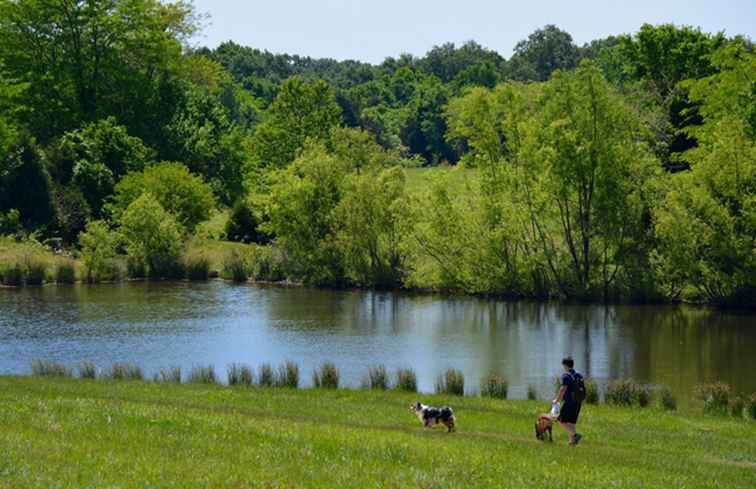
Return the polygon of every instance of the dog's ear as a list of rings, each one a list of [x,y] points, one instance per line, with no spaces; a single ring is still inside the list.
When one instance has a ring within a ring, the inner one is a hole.
[[[418,410],[418,411],[422,409],[422,404],[421,402],[417,402],[415,405],[416,410]]]

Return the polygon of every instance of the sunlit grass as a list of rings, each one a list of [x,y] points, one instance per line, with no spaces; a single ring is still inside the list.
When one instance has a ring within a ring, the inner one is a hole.
[[[261,487],[409,487],[413,488],[634,487],[704,487],[751,488],[756,474],[756,423],[730,418],[671,413],[655,408],[640,409],[599,405],[584,405],[579,426],[585,437],[577,448],[566,447],[567,435],[556,425],[553,443],[537,441],[532,432],[535,415],[548,409],[542,402],[497,400],[468,397],[424,395],[380,390],[272,389],[255,387],[233,388],[215,385],[138,382],[96,382],[56,378],[0,378],[0,487],[26,488]],[[442,429],[425,430],[406,407],[415,400],[435,405],[451,404],[457,418],[457,432],[449,435]]]

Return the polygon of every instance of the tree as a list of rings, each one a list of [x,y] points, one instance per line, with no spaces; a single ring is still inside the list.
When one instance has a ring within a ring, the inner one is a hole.
[[[179,253],[182,243],[180,226],[172,215],[161,206],[158,200],[149,193],[145,192],[128,206],[119,219],[119,230],[123,237],[126,245],[126,250],[130,257],[146,265],[150,276],[173,278],[181,275],[179,260]]]
[[[164,162],[146,168],[141,172],[132,172],[125,176],[115,187],[115,192],[107,208],[116,221],[120,220],[128,207],[145,193],[149,193],[152,198],[158,201],[163,209],[174,215],[178,223],[190,232],[201,222],[208,219],[210,212],[215,207],[215,200],[211,188],[201,177],[191,173],[184,164],[172,162]]]
[[[269,242],[270,238],[260,229],[260,223],[249,203],[244,200],[240,200],[235,203],[233,207],[225,228],[226,240],[237,242],[265,244]]]
[[[79,241],[81,248],[81,256],[86,272],[87,282],[95,282],[115,280],[119,277],[120,271],[116,262],[117,248],[120,243],[119,236],[111,230],[104,221],[98,220],[87,223],[86,228],[79,236]]]
[[[304,146],[306,140],[326,141],[332,129],[340,123],[340,108],[336,102],[332,89],[323,81],[308,82],[299,77],[292,77],[283,83],[275,100],[266,114],[265,120],[258,126],[251,143],[254,160],[263,167],[282,167],[293,161],[297,154]]]
[[[42,159],[42,155],[34,139],[30,135],[22,134],[10,145],[5,154],[0,155],[0,212],[5,212],[11,209],[16,209],[20,212],[22,222],[27,229],[42,228],[52,231],[56,223],[56,212],[53,204],[52,183],[50,176],[45,167]]]
[[[553,25],[548,25],[531,33],[528,38],[517,43],[513,55],[508,64],[508,70],[511,78],[518,80],[546,81],[555,70],[570,70],[575,68],[579,59],[579,51],[570,34]]]
[[[396,288],[401,286],[404,273],[404,255],[400,246],[404,235],[403,225],[406,214],[405,189],[405,176],[402,168],[394,167],[382,170],[374,168],[361,174],[353,174],[346,180],[344,194],[335,211],[338,229],[336,239],[344,257],[345,273],[352,282],[359,285],[381,288]]]
[[[756,56],[736,44],[716,53],[711,59],[718,72],[702,79],[684,83],[692,102],[699,104],[704,123],[688,129],[700,144],[684,154],[692,170],[673,176],[670,190],[655,213],[655,228],[660,240],[656,263],[670,295],[679,295],[684,287],[693,287],[708,301],[753,306],[756,293],[756,144],[754,88],[756,84]]]
[[[191,4],[187,2],[162,3],[156,0],[50,1],[22,0],[1,0],[0,5],[0,57],[14,78],[29,83],[28,100],[34,110],[26,114],[30,129],[45,143],[54,136],[111,115],[142,136],[156,130],[145,113],[158,115],[160,80],[170,77],[174,65],[181,53],[181,43],[196,31],[198,23]]]

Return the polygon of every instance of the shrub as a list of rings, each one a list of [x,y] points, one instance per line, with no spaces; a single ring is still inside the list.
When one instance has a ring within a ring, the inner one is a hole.
[[[383,364],[369,368],[367,378],[363,382],[365,388],[377,390],[385,390],[389,388],[389,382],[387,370]]]
[[[401,368],[397,370],[396,379],[397,377],[396,385],[396,389],[401,391],[412,392],[417,392],[417,379],[416,374],[414,370],[410,368]]]
[[[43,360],[35,360],[32,364],[32,375],[36,376],[55,377],[71,377],[71,370],[61,363]]]
[[[599,392],[597,383],[591,378],[585,378],[584,382],[586,390],[586,394],[585,403],[595,405],[599,403]]]
[[[271,365],[267,363],[260,365],[259,372],[259,385],[263,387],[272,387],[274,384],[274,378],[273,369]]]
[[[646,407],[650,401],[650,390],[649,386],[638,382],[632,379],[619,379],[611,381],[607,384],[606,399],[608,403],[620,406],[626,406],[637,405],[641,407]]]
[[[448,369],[437,378],[435,387],[438,394],[445,394],[463,396],[464,394],[464,376],[461,371],[454,369]]]
[[[237,250],[233,250],[228,254],[227,254],[223,261],[222,277],[229,280],[239,283],[248,281],[248,270],[246,261],[242,255]]]
[[[184,265],[186,273],[186,278],[193,281],[203,281],[208,280],[210,273],[210,262],[208,258],[203,255],[190,255],[184,259]]]
[[[90,221],[86,226],[85,231],[80,234],[79,240],[81,247],[81,256],[86,272],[86,279],[89,283],[119,280],[122,275],[120,268],[116,260],[116,249],[119,244],[119,238],[117,234],[111,231],[104,221]]]
[[[254,372],[250,367],[246,365],[242,365],[240,369],[239,379],[239,383],[242,385],[251,386],[254,381]]]
[[[204,384],[216,384],[216,376],[213,365],[209,365],[207,366],[196,366],[192,368],[189,374],[188,381],[189,383]]]
[[[708,414],[726,414],[728,409],[730,396],[731,391],[729,385],[719,382],[705,384],[700,384],[696,387],[695,392],[696,397],[704,402],[704,412]]]
[[[79,373],[79,377],[83,379],[95,379],[97,374],[97,370],[95,364],[91,362],[82,362],[78,368]]]
[[[663,409],[668,410],[676,410],[677,406],[677,402],[675,397],[672,391],[668,386],[663,385],[659,387],[658,394],[660,404]]]
[[[326,362],[321,365],[321,367],[313,372],[313,385],[317,388],[321,388],[338,389],[339,383],[340,373],[334,364],[330,362]]]
[[[112,380],[144,380],[143,370],[137,365],[125,363],[116,363],[107,371],[103,373],[103,377]]]
[[[538,398],[538,394],[536,388],[532,385],[528,385],[527,390],[527,399],[530,400],[537,400]]]
[[[27,258],[26,263],[26,285],[31,285],[35,286],[44,284],[47,271],[47,264],[41,261],[36,260],[32,258]]]
[[[19,286],[23,285],[25,273],[24,267],[22,267],[20,263],[15,263],[11,265],[4,268],[0,271],[0,276],[2,276],[2,281],[3,285],[10,286]]]
[[[268,241],[267,236],[258,229],[259,225],[258,220],[249,204],[243,200],[239,200],[234,204],[225,228],[226,239],[230,241],[246,243],[264,243]]]
[[[180,367],[172,367],[167,369],[160,369],[159,376],[160,381],[170,383],[181,383],[182,379],[182,373]]]
[[[496,374],[492,373],[482,379],[481,384],[481,395],[484,397],[488,397],[498,399],[507,399],[508,383],[504,378]]]
[[[287,361],[279,366],[275,381],[275,386],[280,387],[297,388],[299,384],[299,368],[297,364],[293,362]]]
[[[250,275],[254,280],[274,282],[281,281],[286,278],[285,269],[284,254],[278,247],[272,246],[261,246],[256,248],[250,268]]]
[[[66,260],[57,264],[55,272],[55,278],[57,283],[62,284],[71,284],[75,283],[76,279],[76,273],[74,263],[70,260]]]
[[[129,278],[135,279],[139,279],[146,278],[148,273],[147,270],[147,266],[142,258],[138,257],[129,256],[126,261],[127,269],[127,274]]]

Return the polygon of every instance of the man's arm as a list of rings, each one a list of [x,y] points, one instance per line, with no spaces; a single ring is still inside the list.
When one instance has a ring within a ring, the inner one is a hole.
[[[552,401],[559,404],[563,399],[565,395],[567,390],[567,386],[562,385],[558,393],[556,398]]]

